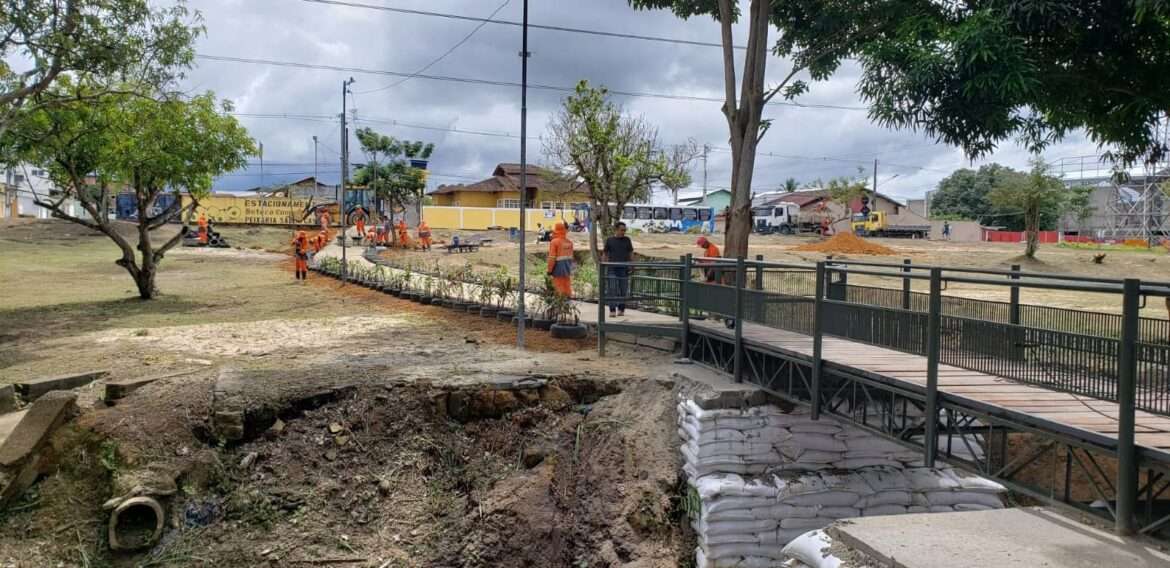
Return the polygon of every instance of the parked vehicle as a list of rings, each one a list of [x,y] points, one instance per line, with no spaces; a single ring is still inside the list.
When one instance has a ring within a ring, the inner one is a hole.
[[[891,221],[886,212],[880,211],[871,211],[868,216],[859,213],[853,216],[851,227],[855,234],[863,236],[902,238],[927,238],[931,229],[930,224],[916,225],[897,224],[897,220]]]
[[[781,203],[773,205],[752,208],[755,233],[764,234],[793,234],[803,232],[818,232],[821,228],[820,219],[807,218],[801,214],[799,205],[792,203]]]

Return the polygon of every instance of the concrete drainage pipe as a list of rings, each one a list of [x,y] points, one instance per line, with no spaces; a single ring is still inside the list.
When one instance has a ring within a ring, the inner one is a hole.
[[[153,497],[137,496],[123,502],[112,511],[109,522],[108,537],[110,548],[114,550],[137,550],[150,547],[160,539],[164,524],[164,514],[162,506]]]

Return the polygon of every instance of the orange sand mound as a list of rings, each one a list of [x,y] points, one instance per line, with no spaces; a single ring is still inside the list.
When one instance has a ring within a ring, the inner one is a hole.
[[[898,254],[894,250],[884,246],[864,240],[852,233],[842,232],[826,240],[799,246],[792,250],[808,252],[864,254],[875,255],[893,255]]]

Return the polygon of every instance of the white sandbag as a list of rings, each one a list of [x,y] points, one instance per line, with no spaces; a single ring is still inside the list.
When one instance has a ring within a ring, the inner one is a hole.
[[[910,485],[906,478],[904,472],[899,469],[876,468],[857,472],[856,473],[875,493],[879,493],[891,491],[909,491]]]
[[[684,463],[683,468],[684,472],[690,477],[695,478],[706,475],[718,473],[735,473],[743,475],[758,475],[763,474],[769,470],[769,466],[765,463],[755,464],[730,464],[720,463],[697,465],[690,463]]]
[[[905,452],[907,448],[896,443],[884,439],[859,429],[846,427],[842,432],[842,436],[850,452],[867,452],[883,454],[892,454]]]
[[[896,505],[904,507],[912,505],[912,497],[910,492],[906,491],[882,491],[873,495],[862,497],[858,502],[856,506],[863,509],[886,505]]]
[[[758,545],[738,543],[739,544],[713,545],[705,547],[705,554],[708,559],[718,561],[724,559],[733,559],[739,557],[761,557],[774,559],[778,560],[782,558],[782,545]]]
[[[768,519],[777,521],[789,518],[814,518],[818,515],[819,507],[811,506],[797,506],[780,504],[753,508],[750,512],[754,519]]]
[[[791,505],[802,506],[839,507],[852,507],[856,505],[861,496],[856,493],[841,491],[831,491],[825,492],[793,496],[782,499],[782,503]]]
[[[710,429],[731,429],[743,431],[749,431],[768,428],[784,427],[782,423],[773,422],[765,417],[724,417],[701,421],[692,416],[687,416],[681,420],[680,425],[688,425],[700,432]]]
[[[929,506],[916,506],[912,505],[912,506],[907,507],[907,513],[912,514],[916,514],[929,513]]]
[[[911,506],[916,507],[928,508],[930,505],[929,501],[924,493],[918,492],[911,492]]]
[[[922,492],[957,489],[960,487],[958,480],[952,476],[949,476],[938,471],[927,468],[912,468],[905,470],[906,479],[909,483],[912,490],[918,492]]]
[[[696,442],[702,445],[714,442],[739,442],[750,441],[777,444],[788,440],[791,436],[786,429],[779,427],[771,427],[747,430],[742,430],[730,428],[696,428],[693,422],[686,422],[679,427],[680,437],[689,442]]]
[[[883,457],[854,457],[832,462],[833,467],[837,469],[854,470],[877,467],[898,468],[903,467],[902,463],[894,459]]]
[[[783,552],[786,556],[796,560],[809,568],[839,568],[842,564],[841,560],[831,554],[832,540],[823,530],[814,530],[802,534],[793,539],[783,548]]]
[[[930,506],[928,510],[931,513],[938,513],[953,512],[954,508],[950,506]]]
[[[738,521],[728,521],[712,520],[701,518],[693,524],[697,533],[709,537],[730,534],[753,534],[768,531],[775,531],[779,526],[779,521],[775,519],[750,520]]]
[[[685,463],[697,466],[728,465],[750,465],[755,464],[770,465],[780,461],[778,454],[753,455],[743,456],[727,455],[707,456],[697,454],[690,446],[684,445],[679,448]],[[741,471],[728,469],[728,473],[742,473]]]
[[[786,462],[773,469],[783,472],[792,472],[813,473],[825,470],[832,469],[832,463],[817,463],[795,462]]]
[[[682,405],[682,410],[679,415],[684,414],[701,421],[711,421],[721,418],[771,418],[778,421],[790,421],[800,419],[784,412],[774,405],[766,405],[751,407],[743,409],[702,409],[692,400],[686,400]]]
[[[907,507],[900,505],[877,505],[879,506],[868,507],[863,510],[863,516],[867,517],[904,514],[907,514]]]
[[[728,533],[716,535],[706,535],[696,530],[699,535],[699,543],[709,549],[713,546],[736,544],[747,544],[751,545],[764,544],[776,544],[773,542],[762,542],[757,533]],[[775,529],[770,533],[775,534]]]
[[[745,480],[742,476],[735,474],[713,474],[698,478],[693,484],[699,495],[704,501],[713,499],[719,496],[762,497],[773,499],[777,497],[779,490],[775,484],[775,477],[766,481],[759,479],[751,479]]]
[[[700,507],[700,521],[708,523],[719,522],[736,522],[760,520],[753,513],[754,509],[736,509],[724,510],[713,512],[708,511]]]
[[[828,506],[818,508],[817,516],[822,518],[835,519],[854,518],[862,516],[861,509],[857,507],[847,507]]]
[[[771,498],[748,497],[720,497],[720,498],[704,501],[702,501],[701,510],[708,513],[717,513],[723,511],[738,509],[749,509],[767,507],[775,503]]]
[[[698,456],[702,457],[709,456],[758,456],[762,455],[775,456],[778,452],[771,443],[750,441],[718,441],[703,443],[687,441],[686,445]]]
[[[928,501],[932,506],[939,505],[945,505],[954,506],[960,504],[976,504],[994,508],[1002,508],[1002,502],[999,496],[994,494],[963,491],[938,491],[926,493],[926,497]]]
[[[784,447],[797,448],[808,450],[816,450],[828,452],[845,452],[847,447],[844,441],[828,433],[808,432],[798,432],[790,428],[792,435],[783,445]]]
[[[1004,486],[992,480],[954,470],[945,470],[945,472],[955,479],[963,492],[974,492],[994,494],[1001,494],[1007,491]]]
[[[841,425],[830,420],[815,421],[809,420],[803,420],[799,421],[795,421],[789,426],[789,430],[794,433],[816,433],[834,435],[842,432]]]
[[[780,522],[780,529],[803,529],[807,530],[821,528],[827,526],[833,522],[833,519],[818,517],[810,519],[795,518],[783,519]]]
[[[782,456],[792,463],[825,464],[831,464],[844,458],[842,452],[814,450],[796,446],[788,445],[787,443],[777,446]]]

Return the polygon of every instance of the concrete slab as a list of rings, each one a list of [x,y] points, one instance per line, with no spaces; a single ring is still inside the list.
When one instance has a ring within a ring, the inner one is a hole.
[[[7,467],[15,466],[28,459],[70,415],[76,408],[76,394],[68,391],[55,391],[43,396],[34,403],[0,446],[0,466]]]
[[[27,414],[28,410],[12,412],[6,414],[0,415],[0,446],[2,446],[7,438],[16,427],[23,417]]]
[[[9,413],[18,409],[17,402],[15,396],[15,390],[12,384],[0,386],[0,414]]]
[[[700,407],[707,410],[718,409],[740,409],[771,404],[786,408],[792,408],[791,404],[770,395],[757,386],[746,383],[736,383],[723,374],[695,364],[675,364],[673,376],[680,383],[682,391]]]
[[[204,369],[190,369],[184,371],[149,377],[126,379],[115,381],[110,381],[104,384],[103,400],[108,404],[125,397],[141,387],[159,380],[181,376],[195,373]]]
[[[999,568],[1020,567],[1100,568],[1107,567],[1149,568],[1170,566],[1170,555],[1146,541],[1119,537],[1109,531],[1083,524],[1046,508],[1018,508],[986,511],[867,517],[838,522],[827,530],[835,542],[866,555],[883,566],[902,568],[982,568],[992,566]]]
[[[71,389],[86,385],[109,374],[107,370],[98,370],[79,374],[56,377],[43,378],[14,383],[16,392],[27,402],[32,402],[50,391]]]

